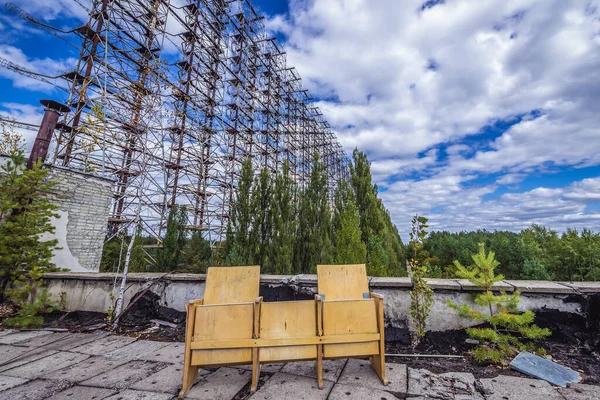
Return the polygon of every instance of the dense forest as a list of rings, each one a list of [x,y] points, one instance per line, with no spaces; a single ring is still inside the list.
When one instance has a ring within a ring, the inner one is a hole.
[[[294,181],[287,163],[275,175],[267,167],[255,172],[250,159],[245,160],[242,166],[234,200],[231,207],[230,219],[225,240],[213,250],[200,234],[196,233],[188,237],[183,229],[185,222],[185,210],[174,206],[170,212],[162,245],[158,249],[145,247],[151,240],[140,235],[135,235],[130,266],[131,271],[152,271],[157,272],[177,270],[203,273],[209,265],[260,265],[264,274],[295,274],[315,272],[317,264],[366,263],[368,274],[374,276],[406,276],[404,248],[398,232],[382,202],[378,197],[378,188],[372,181],[369,161],[363,152],[355,150],[351,161],[349,182],[339,181],[333,194],[329,190],[327,170],[317,154],[314,155],[309,182],[302,188]],[[126,240],[115,238],[106,242],[101,267],[101,271],[115,271],[122,263]]]
[[[412,254],[413,242],[403,245],[397,229],[378,195],[378,188],[372,181],[369,161],[363,152],[355,150],[352,158],[349,181],[338,182],[334,192],[330,194],[326,169],[316,153],[312,162],[310,180],[301,188],[294,180],[286,163],[275,175],[266,168],[254,170],[249,159],[243,163],[225,240],[212,249],[199,233],[188,235],[184,230],[186,214],[184,208],[172,207],[161,247],[145,246],[153,241],[139,234],[134,237],[130,270],[136,272],[165,272],[172,271],[205,272],[209,265],[260,265],[264,274],[289,274],[314,273],[317,264],[365,263],[370,276],[406,276],[406,254]],[[421,257],[428,277],[455,278],[454,261],[458,260],[463,265],[470,265],[480,242],[489,251],[494,251],[500,264],[496,271],[510,279],[566,280],[600,280],[600,234],[586,229],[578,231],[572,228],[561,234],[542,226],[534,225],[519,232],[481,230],[456,233],[441,231],[429,233],[422,241]],[[129,238],[115,238],[106,242],[101,267],[101,271],[116,271],[122,263]]]

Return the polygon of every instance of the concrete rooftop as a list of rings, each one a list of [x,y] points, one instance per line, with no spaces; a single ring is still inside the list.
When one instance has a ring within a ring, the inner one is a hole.
[[[107,334],[55,333],[44,331],[25,331],[3,330],[0,334],[0,399],[69,399],[73,400],[98,399],[126,400],[137,399],[175,399],[180,388],[183,356],[183,343],[154,342]],[[301,399],[306,400],[340,400],[442,399],[528,400],[533,399],[556,400],[585,400],[600,399],[600,386],[578,385],[568,389],[556,389],[544,381],[506,376],[477,380],[471,374],[451,372],[435,375],[426,370],[411,369],[402,364],[388,363],[386,368],[390,385],[383,387],[365,360],[325,360],[324,367],[325,389],[317,389],[312,362],[263,365],[259,390],[254,394],[249,394],[250,372],[248,367],[226,367],[201,371],[198,381],[185,398],[213,400],[247,399],[258,400]]]

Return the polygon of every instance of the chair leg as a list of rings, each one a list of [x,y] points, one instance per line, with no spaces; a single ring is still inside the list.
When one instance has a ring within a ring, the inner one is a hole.
[[[388,383],[386,376],[385,365],[385,357],[383,353],[381,354],[370,357],[370,361],[373,368],[379,378],[384,385],[387,385]]]
[[[318,387],[319,389],[323,389],[324,387],[323,376],[323,346],[321,345],[317,345],[317,358],[315,362],[316,371]]]
[[[192,366],[186,363],[184,367],[183,379],[182,388],[178,396],[178,399],[183,399],[187,393],[193,385],[198,375],[198,366]]]
[[[253,348],[252,351],[252,374],[251,391],[252,393],[256,392],[257,389],[258,381],[260,374],[259,348]]]

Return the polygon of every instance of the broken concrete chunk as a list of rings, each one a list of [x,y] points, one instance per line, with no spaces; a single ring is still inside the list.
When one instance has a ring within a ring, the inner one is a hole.
[[[523,373],[546,381],[555,386],[565,387],[569,383],[578,383],[582,379],[579,373],[552,361],[538,356],[528,352],[521,352],[510,363],[511,368]]]

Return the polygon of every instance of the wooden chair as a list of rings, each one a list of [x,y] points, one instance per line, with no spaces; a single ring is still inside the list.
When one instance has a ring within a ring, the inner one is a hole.
[[[250,267],[212,267],[208,269],[204,295],[203,299],[192,301],[185,306],[187,312],[185,342],[184,367],[182,389],[178,397],[182,399],[192,386],[197,378],[199,367],[205,367],[229,365],[250,364],[257,358],[257,349],[242,340],[256,338],[258,334],[258,328],[256,312],[262,299],[258,297],[260,282],[260,267],[255,265]],[[241,342],[242,346],[222,346],[226,341]],[[253,388],[256,389],[256,383],[253,378]]]
[[[371,365],[384,385],[387,385],[385,370],[384,317],[383,296],[373,293],[369,293],[365,264],[355,265],[317,265],[318,285],[318,291],[322,308],[321,313],[321,328],[323,339],[323,358],[369,357]]]

